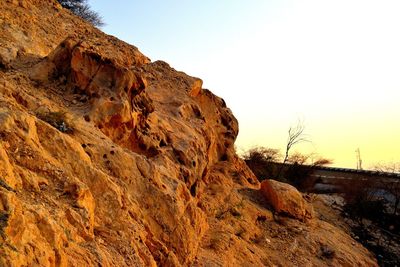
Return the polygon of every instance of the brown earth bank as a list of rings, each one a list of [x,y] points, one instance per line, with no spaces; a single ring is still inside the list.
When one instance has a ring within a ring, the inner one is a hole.
[[[333,266],[375,266],[376,262],[370,253],[347,234],[344,230],[317,218],[301,220],[274,213],[259,189],[261,184],[234,151],[234,142],[238,133],[238,123],[223,100],[202,87],[202,81],[175,70],[162,61],[152,62],[135,47],[105,34],[76,17],[52,0],[2,0],[0,6],[0,266]]]

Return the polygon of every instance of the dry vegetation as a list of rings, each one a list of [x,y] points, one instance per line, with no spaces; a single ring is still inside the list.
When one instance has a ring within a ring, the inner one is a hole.
[[[297,152],[294,153],[287,158],[285,163],[283,163],[282,156],[279,150],[270,148],[260,147],[251,149],[244,153],[243,157],[246,163],[260,181],[267,179],[273,179],[289,183],[295,186],[300,190],[305,192],[311,189],[315,183],[315,179],[311,175],[316,167],[325,166],[331,164],[331,160],[317,156],[313,154],[304,154]]]
[[[347,222],[350,226],[354,236],[366,247],[375,254],[380,265],[385,266],[394,266],[400,263],[400,216],[396,209],[397,202],[396,201],[393,208],[393,202],[387,201],[384,197],[385,192],[391,192],[387,190],[394,188],[391,182],[385,183],[381,181],[359,181],[346,182],[341,185],[346,203],[343,208],[343,215]]]

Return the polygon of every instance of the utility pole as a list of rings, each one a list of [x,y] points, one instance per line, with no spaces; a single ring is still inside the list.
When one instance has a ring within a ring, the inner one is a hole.
[[[362,161],[361,157],[360,150],[358,147],[355,152],[356,152],[357,164],[357,170],[362,170]]]

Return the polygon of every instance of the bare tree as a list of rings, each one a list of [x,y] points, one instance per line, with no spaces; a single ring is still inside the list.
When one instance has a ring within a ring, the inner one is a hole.
[[[296,126],[295,127],[291,126],[289,128],[288,133],[288,137],[286,145],[285,154],[283,161],[279,170],[276,177],[279,180],[285,180],[286,178],[281,177],[282,173],[285,168],[285,164],[288,163],[289,157],[289,153],[292,147],[297,144],[303,142],[307,141],[309,140],[304,137],[304,133],[305,126],[303,122],[299,120]]]
[[[305,126],[303,122],[299,120],[296,126],[294,127],[291,126],[288,131],[288,137],[286,145],[285,155],[284,158],[283,163],[287,162],[289,158],[289,153],[293,146],[302,142],[309,142],[309,140],[305,137],[304,132]]]

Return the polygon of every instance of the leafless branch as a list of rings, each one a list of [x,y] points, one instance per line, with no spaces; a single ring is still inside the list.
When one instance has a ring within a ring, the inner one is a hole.
[[[284,163],[286,163],[289,157],[289,153],[292,147],[297,144],[304,142],[310,142],[310,140],[304,135],[305,126],[303,122],[299,120],[296,126],[294,127],[290,127],[288,131],[288,137],[286,147],[285,156],[283,162]]]

